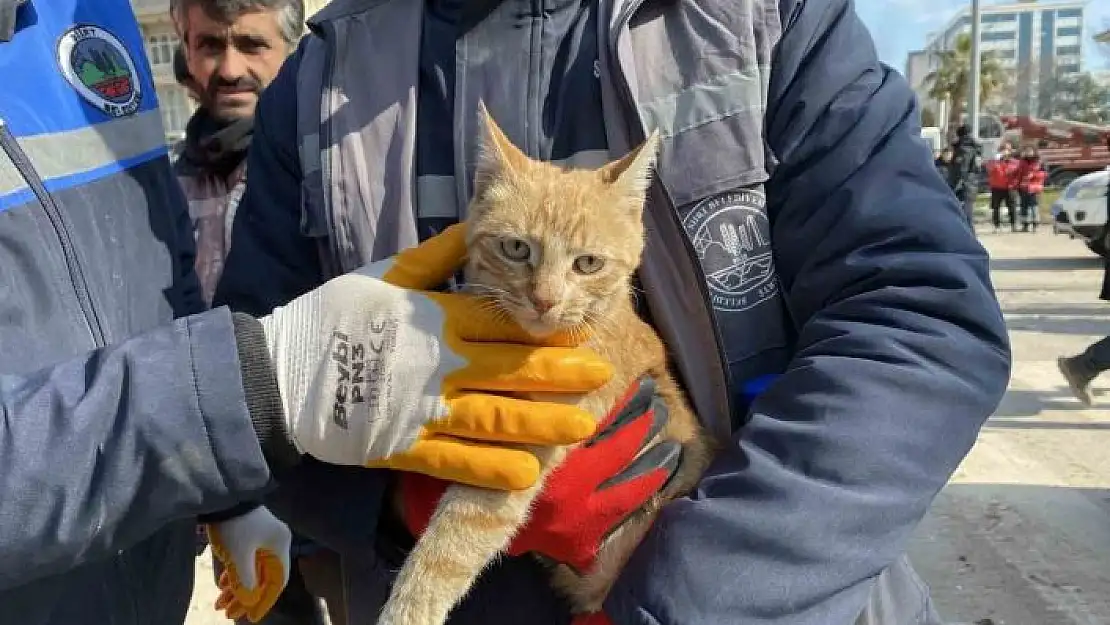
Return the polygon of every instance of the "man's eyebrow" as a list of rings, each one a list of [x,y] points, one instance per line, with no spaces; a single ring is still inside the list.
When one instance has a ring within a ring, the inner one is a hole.
[[[197,36],[198,41],[202,42],[211,43],[222,43],[226,42],[226,36],[209,33],[198,33]]]
[[[247,43],[260,46],[265,45],[269,45],[269,40],[263,35],[252,33],[241,33],[232,35],[233,40],[239,43]]]

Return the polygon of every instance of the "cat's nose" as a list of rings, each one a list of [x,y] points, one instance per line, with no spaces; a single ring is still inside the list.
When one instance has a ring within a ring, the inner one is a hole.
[[[533,295],[531,298],[532,305],[538,314],[545,314],[553,308],[556,303],[552,300],[546,299],[542,297]]]

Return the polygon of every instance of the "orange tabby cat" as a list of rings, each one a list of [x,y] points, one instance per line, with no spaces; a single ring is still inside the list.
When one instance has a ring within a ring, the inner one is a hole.
[[[570,170],[531,160],[508,140],[482,107],[481,114],[486,130],[475,178],[476,190],[467,221],[468,263],[465,270],[466,290],[484,297],[537,337],[580,327],[590,330],[588,345],[614,364],[615,376],[607,386],[579,400],[578,405],[602,420],[637,378],[650,374],[669,410],[669,421],[659,437],[683,444],[683,463],[666,489],[606,541],[595,568],[582,577],[563,565],[553,568],[553,585],[567,596],[576,612],[597,612],[617,574],[664,502],[692,488],[709,462],[710,451],[695,417],[667,369],[665,349],[657,334],[634,312],[631,281],[644,247],[642,210],[658,143],[656,134],[625,157],[596,170]],[[507,548],[518,529],[527,522],[531,503],[542,487],[544,478],[565,459],[569,447],[533,448],[543,467],[540,481],[525,491],[503,492],[453,485],[446,491],[428,525],[404,563],[378,625],[442,625],[485,567]],[[560,398],[534,395],[533,399],[555,401]]]

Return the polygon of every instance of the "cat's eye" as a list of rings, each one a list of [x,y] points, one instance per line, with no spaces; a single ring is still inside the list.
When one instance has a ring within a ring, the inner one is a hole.
[[[583,255],[578,257],[574,261],[574,269],[581,274],[593,274],[600,270],[604,265],[604,259],[591,255]]]
[[[501,251],[504,256],[510,260],[519,261],[527,260],[531,252],[529,244],[525,241],[519,239],[507,238],[501,240],[500,245]]]

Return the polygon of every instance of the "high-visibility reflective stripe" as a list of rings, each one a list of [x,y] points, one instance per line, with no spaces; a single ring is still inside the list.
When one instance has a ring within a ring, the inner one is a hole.
[[[49,187],[52,180],[70,177],[105,168],[120,162],[132,163],[144,155],[155,158],[165,149],[165,137],[159,111],[155,109],[129,117],[71,131],[18,138],[19,143],[31,161],[37,173]],[[0,159],[0,197],[29,188],[21,174],[8,159]]]
[[[690,129],[749,110],[758,110],[762,108],[762,87],[760,75],[765,75],[762,71],[758,73],[738,72],[717,76],[713,80],[691,86],[676,93],[658,97],[639,106],[646,127],[659,130],[663,137],[670,137]]]

